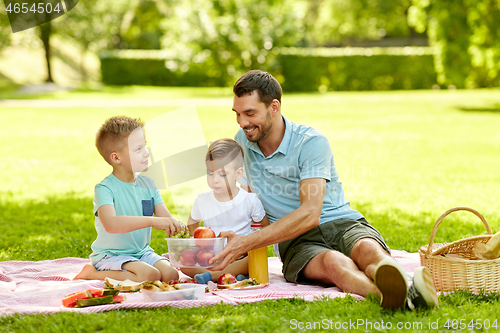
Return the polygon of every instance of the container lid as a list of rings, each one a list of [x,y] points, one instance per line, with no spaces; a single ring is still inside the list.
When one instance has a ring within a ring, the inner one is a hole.
[[[254,223],[256,224],[251,224],[252,229],[253,228],[256,227],[262,227],[262,224],[260,223]]]

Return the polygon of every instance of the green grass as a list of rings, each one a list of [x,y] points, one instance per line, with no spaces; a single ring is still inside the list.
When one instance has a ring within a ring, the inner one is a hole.
[[[382,310],[374,300],[359,302],[353,298],[321,300],[310,302],[298,299],[271,301],[235,306],[225,305],[188,309],[175,309],[169,308],[134,310],[122,310],[93,314],[83,314],[65,313],[48,316],[41,315],[33,316],[16,315],[0,319],[0,323],[9,327],[5,331],[24,332],[106,332],[128,331],[141,332],[185,332],[200,331],[223,332],[288,332],[301,325],[315,324],[324,331],[336,331],[334,325],[352,328],[339,331],[369,331],[370,326],[376,328],[383,323],[384,327],[391,326],[395,329],[398,325],[415,328],[415,331],[430,331],[429,324],[437,322],[441,331],[454,331],[445,329],[446,320],[463,319],[467,326],[475,318],[489,319],[492,324],[497,317],[498,296],[472,297],[462,292],[452,296],[442,296],[441,302],[447,304],[440,309],[412,312]],[[480,314],[476,313],[478,307],[484,307]],[[489,328],[494,332],[498,329]]]
[[[315,127],[329,138],[348,200],[380,231],[391,248],[414,252],[429,241],[430,232],[437,218],[447,209],[458,206],[469,206],[484,214],[494,233],[500,230],[498,203],[500,152],[500,89],[459,91],[343,92],[336,93],[284,95],[281,112],[290,120]],[[87,257],[96,234],[93,225],[92,206],[93,186],[111,171],[95,150],[93,142],[96,130],[107,117],[119,114],[142,117],[145,121],[178,107],[148,107],[54,108],[6,107],[0,104],[2,153],[0,183],[0,260],[44,260],[70,256]],[[429,322],[439,321],[441,331],[447,319],[483,319],[495,320],[500,309],[498,294],[477,296],[461,292],[440,297],[441,309],[411,312],[382,310],[373,298],[360,303],[352,299],[306,302],[299,299],[272,301],[236,306],[221,305],[194,309],[173,309],[123,310],[89,315],[69,314],[22,316],[17,315],[0,318],[0,332],[107,331],[256,331],[283,332],[291,330],[290,320],[295,319],[300,322],[366,320],[374,322],[421,322],[425,331]],[[231,89],[217,89],[128,87],[106,87],[101,90],[91,89],[48,94],[29,98],[80,100],[151,99],[190,99],[196,104],[207,141],[233,136],[238,127],[231,109]],[[486,233],[480,219],[469,213],[454,213],[442,223],[435,238],[438,243]],[[155,229],[151,245],[159,254],[167,251],[163,234]],[[170,192],[164,190],[162,194],[170,210],[175,210]],[[227,104],[208,103],[210,98],[227,98]],[[8,91],[3,97],[21,98]],[[191,209],[187,203],[181,203],[182,209]]]
[[[166,88],[162,87],[128,86],[101,86],[97,84],[92,86],[52,92],[36,94],[26,94],[15,90],[16,86],[10,88],[0,92],[0,99],[45,99],[68,100],[78,100],[83,99],[98,100],[131,99],[135,100],[140,99],[151,99],[155,100],[160,99],[185,98],[207,98],[222,97],[232,99],[232,90],[228,88],[212,87],[195,90],[189,87],[172,87]]]

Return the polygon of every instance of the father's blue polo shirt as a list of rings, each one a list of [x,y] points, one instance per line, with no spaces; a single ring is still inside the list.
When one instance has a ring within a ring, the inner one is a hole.
[[[315,128],[290,122],[283,116],[286,127],[284,137],[278,149],[269,156],[265,158],[257,143],[248,141],[242,128],[235,134],[235,139],[244,149],[244,160],[245,174],[240,181],[243,186],[250,186],[252,192],[257,194],[263,205],[270,222],[276,221],[300,207],[299,192],[300,180],[314,178],[326,178],[326,188],[321,215],[320,224],[340,219],[351,219],[356,220],[362,218],[362,214],[350,208],[350,203],[344,199],[344,192],[334,162],[332,150],[326,137]],[[312,194],[320,189],[310,188],[309,190]]]

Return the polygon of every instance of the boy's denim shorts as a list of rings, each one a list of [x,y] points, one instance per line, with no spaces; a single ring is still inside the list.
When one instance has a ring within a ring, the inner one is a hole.
[[[123,270],[122,265],[128,262],[132,261],[136,261],[140,260],[152,266],[160,260],[167,260],[167,258],[161,256],[155,253],[156,252],[149,251],[142,256],[138,259],[135,257],[127,255],[117,255],[119,256],[111,255],[107,255],[102,259],[97,262],[94,266],[99,271],[119,271]]]

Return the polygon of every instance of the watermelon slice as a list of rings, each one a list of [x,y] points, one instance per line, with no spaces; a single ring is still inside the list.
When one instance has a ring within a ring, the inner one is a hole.
[[[93,298],[111,295],[118,295],[119,291],[118,290],[110,289],[89,289],[86,291],[89,291],[92,295]]]
[[[109,304],[120,303],[126,300],[125,296],[118,295],[119,291],[118,290],[96,289],[89,289],[82,291],[78,292],[67,295],[62,301],[63,306],[68,307],[82,307],[94,305]]]
[[[66,307],[75,307],[77,303],[77,300],[82,299],[88,299],[93,297],[92,293],[87,290],[86,290],[78,292],[74,293],[73,293],[66,296],[62,301],[62,305]]]
[[[113,296],[109,295],[111,296],[106,296],[94,298],[83,299],[79,299],[75,302],[77,307],[82,307],[99,305],[108,304],[112,304],[114,303],[113,298]]]
[[[76,302],[76,307],[83,307],[108,304],[120,303],[125,300],[126,300],[125,296],[115,295],[109,295],[107,296],[97,297],[93,298],[83,299],[78,299]]]
[[[126,300],[126,297],[123,295],[113,295],[112,294],[114,303],[120,303]]]

